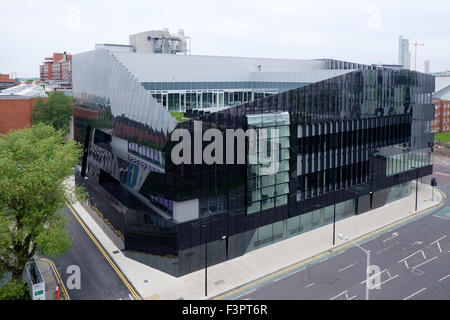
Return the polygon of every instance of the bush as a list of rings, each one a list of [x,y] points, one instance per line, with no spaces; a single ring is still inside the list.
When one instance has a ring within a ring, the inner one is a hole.
[[[443,132],[445,133],[435,134],[435,141],[439,141],[445,143],[450,142],[450,132]]]
[[[22,281],[18,280],[12,280],[0,288],[0,300],[30,300],[29,292],[28,288],[28,284]]]

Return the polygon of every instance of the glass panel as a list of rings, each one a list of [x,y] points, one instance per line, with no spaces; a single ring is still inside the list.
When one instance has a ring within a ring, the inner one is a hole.
[[[312,216],[312,226],[313,230],[315,228],[321,227],[323,224],[323,219],[324,209],[320,209],[313,211]]]
[[[284,221],[280,221],[273,224],[273,242],[275,242],[286,238],[286,222]]]
[[[276,198],[276,204],[277,208],[279,206],[286,205],[288,202],[288,196],[286,195],[279,197]]]
[[[333,222],[334,214],[334,206],[329,206],[324,209],[324,218],[323,223],[324,225],[329,224]]]
[[[296,235],[300,233],[300,216],[295,216],[297,217],[294,217],[287,219],[287,236],[290,237]]]
[[[261,191],[261,196],[262,200],[264,200],[268,198],[270,198],[275,196],[275,187],[272,186],[272,187],[263,188]]]
[[[262,176],[261,179],[262,187],[266,187],[271,186],[275,184],[275,176]]]
[[[252,202],[261,200],[261,191],[259,190],[256,190],[248,192],[248,202]]]
[[[300,232],[302,233],[311,230],[312,218],[312,212],[307,212],[309,213],[302,214],[300,217]]]
[[[273,198],[266,200],[262,200],[261,203],[262,210],[266,210],[274,207],[275,203],[275,199]]]
[[[260,202],[256,202],[254,203],[250,203],[252,204],[248,205],[247,209],[247,213],[250,214],[261,211]]]
[[[279,173],[275,176],[277,176],[277,180],[276,180],[278,184],[282,183],[286,183],[289,182],[289,173],[287,172],[281,172],[283,173]]]
[[[268,224],[270,225],[263,226],[259,228],[258,229],[258,247],[260,247],[269,244],[273,242],[273,235],[272,224]]]
[[[201,198],[200,201],[200,215],[203,216],[207,214],[207,198]]]
[[[271,127],[276,125],[276,116],[274,115],[263,115],[263,126],[266,127]]]
[[[285,183],[287,184],[281,184],[276,186],[276,195],[281,195],[288,194],[289,192],[289,184]]]
[[[289,149],[282,149],[280,155],[280,160],[286,160],[290,159],[290,156]]]
[[[338,221],[344,218],[346,214],[345,209],[345,202],[341,202],[336,205],[336,221]]]
[[[247,116],[248,126],[251,127],[260,127],[262,124],[262,117],[260,116]]]

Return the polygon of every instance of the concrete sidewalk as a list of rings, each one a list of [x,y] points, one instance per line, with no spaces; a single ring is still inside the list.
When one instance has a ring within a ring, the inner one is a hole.
[[[317,255],[345,243],[337,238],[335,246],[332,245],[332,232],[333,224],[328,225],[248,253],[242,256],[208,268],[208,296],[213,297],[260,278],[281,269]],[[75,203],[73,207],[123,273],[143,298],[149,300],[155,299],[174,300],[178,299],[193,300],[206,299],[204,292],[204,269],[179,278],[176,278],[125,257],[122,253],[112,254],[118,249],[80,203]],[[415,185],[413,181],[413,192],[410,196],[369,212],[336,222],[336,234],[344,232],[350,239],[354,239],[402,219],[415,214]],[[431,186],[419,183],[418,202],[418,212],[437,206],[442,202],[442,194],[435,189],[434,201],[430,200],[432,196]]]

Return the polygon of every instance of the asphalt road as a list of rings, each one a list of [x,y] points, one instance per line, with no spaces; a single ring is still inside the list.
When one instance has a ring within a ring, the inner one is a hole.
[[[51,260],[55,263],[67,290],[71,300],[132,300],[133,298],[125,284],[111,266],[75,218],[67,207],[63,211],[64,216],[70,219],[66,229],[73,236],[72,248],[62,256]],[[76,284],[72,277],[69,282],[68,279],[74,274],[74,270],[67,270],[69,266],[78,266],[80,271],[80,289],[75,288],[71,289],[71,284]]]
[[[448,197],[443,207],[421,216],[386,232],[380,234],[364,243],[360,243],[362,248],[371,251],[371,264],[379,267],[378,271],[374,270],[371,274],[379,280],[379,286],[369,290],[369,299],[387,300],[440,299],[450,300],[450,201]],[[237,293],[229,298],[247,300],[308,300],[312,299],[323,300],[365,300],[366,283],[366,252],[354,246],[350,246],[337,254],[331,255],[325,260],[315,262],[272,279],[268,282],[249,287],[243,292]],[[439,188],[450,197],[450,159],[434,158],[435,167],[433,175],[423,178],[423,183],[429,183],[432,176],[437,178]]]

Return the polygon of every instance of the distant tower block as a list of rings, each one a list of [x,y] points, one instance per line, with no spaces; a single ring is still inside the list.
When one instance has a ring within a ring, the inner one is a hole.
[[[429,60],[425,60],[424,65],[424,73],[429,74],[430,72],[430,62]]]
[[[410,62],[409,64],[410,59],[409,46],[409,39],[402,38],[404,37],[400,35],[399,39],[399,43],[398,60],[398,64],[403,66],[404,68],[409,69],[410,67]]]
[[[411,69],[411,54],[409,51],[406,56],[406,59],[404,67],[409,70]]]

